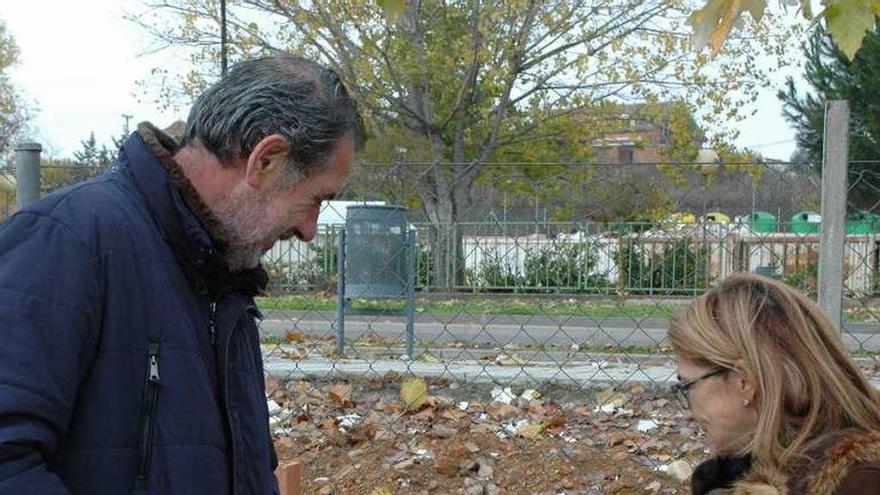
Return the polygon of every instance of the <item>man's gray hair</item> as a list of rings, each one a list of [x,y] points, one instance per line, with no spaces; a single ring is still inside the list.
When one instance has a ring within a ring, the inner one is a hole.
[[[198,97],[191,109],[183,136],[183,144],[189,144],[197,140],[225,164],[248,156],[260,140],[272,134],[279,134],[287,139],[289,147],[290,176],[303,177],[313,170],[324,168],[340,137],[350,136],[359,147],[365,138],[364,127],[355,102],[335,72],[307,59],[290,55],[279,55],[245,61],[234,66],[228,74]]]

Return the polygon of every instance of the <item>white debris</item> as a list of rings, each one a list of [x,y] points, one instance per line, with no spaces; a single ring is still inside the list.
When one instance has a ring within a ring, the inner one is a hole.
[[[647,420],[640,420],[637,424],[636,429],[640,432],[644,433],[652,430],[660,426],[660,423],[656,420],[651,419]]]
[[[272,399],[268,399],[267,404],[269,416],[275,416],[279,414],[282,410],[282,408],[276,401]]]
[[[669,464],[667,474],[679,482],[685,482],[690,479],[693,472],[693,467],[687,462],[680,459]]]
[[[464,411],[466,411],[467,410],[469,406],[469,402],[465,401],[460,401],[457,406],[459,410]]]
[[[337,419],[341,431],[345,431],[346,429],[350,429],[360,424],[362,420],[361,416],[357,414],[347,414],[349,415],[338,416]]]
[[[421,448],[423,449],[417,449],[414,453],[417,458],[422,459],[432,459],[434,458],[434,454],[430,451],[427,449]]]
[[[559,434],[559,436],[564,442],[569,443],[575,443],[578,441],[576,437],[567,435],[564,431]]]
[[[506,404],[510,405],[516,396],[512,392],[510,387],[496,387],[491,391],[492,401],[494,402]]]
[[[527,427],[529,426],[528,420],[524,419],[514,423],[504,423],[503,428],[504,432],[511,435],[517,435]]]
[[[541,395],[539,392],[533,389],[527,389],[521,394],[520,398],[530,402],[539,398]]]

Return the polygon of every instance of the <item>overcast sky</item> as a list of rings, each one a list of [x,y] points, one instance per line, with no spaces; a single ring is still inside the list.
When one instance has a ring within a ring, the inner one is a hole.
[[[139,102],[136,81],[146,79],[153,67],[183,64],[179,54],[164,52],[143,56],[151,42],[138,27],[122,18],[123,11],[137,11],[138,5],[134,0],[84,0],[46,3],[36,0],[4,0],[0,6],[0,19],[6,22],[7,30],[15,39],[21,50],[21,63],[11,71],[13,80],[19,89],[37,109],[34,125],[35,137],[53,157],[69,156],[80,147],[80,142],[93,130],[99,142],[110,142],[110,135],[119,135],[124,122],[122,114],[132,115],[132,126],[139,121],[148,120],[162,127],[185,115],[161,111],[148,102]],[[781,115],[781,103],[776,99],[776,87],[764,88],[757,104],[757,114],[738,125],[742,132],[735,144],[753,149],[770,158],[787,159],[794,149],[794,133]],[[774,84],[781,85],[786,74],[776,72]]]

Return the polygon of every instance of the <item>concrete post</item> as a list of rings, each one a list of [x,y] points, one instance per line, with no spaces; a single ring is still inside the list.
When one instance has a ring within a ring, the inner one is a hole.
[[[39,200],[40,196],[40,156],[42,149],[40,143],[28,142],[17,144],[15,151],[16,188],[17,206],[19,210]]]

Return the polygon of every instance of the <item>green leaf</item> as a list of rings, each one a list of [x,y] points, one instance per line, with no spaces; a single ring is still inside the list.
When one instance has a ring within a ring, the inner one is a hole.
[[[880,0],[825,0],[826,8],[824,12],[827,28],[840,50],[851,60],[861,46],[863,39],[867,33],[874,30],[875,22],[875,17],[880,10]]]
[[[379,0],[380,5],[384,11],[389,22],[395,22],[403,12],[406,6],[406,0]]]

